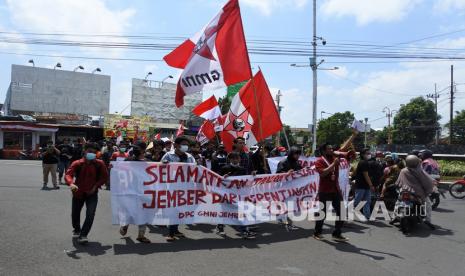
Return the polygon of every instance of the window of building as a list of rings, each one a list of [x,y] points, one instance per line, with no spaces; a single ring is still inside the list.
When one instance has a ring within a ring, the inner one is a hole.
[[[32,147],[32,133],[30,132],[4,132],[4,149],[8,149],[23,150],[28,149]]]

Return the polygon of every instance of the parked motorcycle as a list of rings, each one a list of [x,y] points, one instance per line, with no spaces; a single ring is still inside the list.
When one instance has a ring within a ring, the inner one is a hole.
[[[393,222],[399,222],[401,231],[408,236],[412,227],[416,224],[423,223],[426,217],[426,212],[425,203],[412,192],[404,191],[400,191],[398,199],[395,205],[394,214],[394,218]]]
[[[449,190],[451,196],[457,199],[464,199],[465,197],[465,175],[464,178],[455,182],[453,183],[455,184],[450,185]]]
[[[27,149],[29,150],[21,151],[19,153],[19,160],[34,160],[34,151],[31,149]]]

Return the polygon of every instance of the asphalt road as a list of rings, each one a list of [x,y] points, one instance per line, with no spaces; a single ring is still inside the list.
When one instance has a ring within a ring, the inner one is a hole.
[[[401,275],[465,275],[465,201],[447,198],[433,214],[433,221],[442,227],[432,232],[423,226],[416,229],[411,237],[404,237],[398,229],[383,222],[369,224],[353,223],[344,229],[350,243],[335,243],[330,240],[318,242],[311,237],[314,224],[310,222],[297,223],[300,229],[290,232],[275,224],[262,224],[261,235],[256,241],[245,241],[237,237],[232,229],[226,228],[229,238],[224,239],[215,235],[213,226],[199,225],[192,228],[180,227],[188,238],[174,243],[167,243],[163,236],[166,229],[152,227],[148,235],[153,244],[141,244],[136,241],[137,227],[129,227],[129,238],[121,238],[118,232],[118,226],[111,226],[110,193],[101,190],[95,223],[89,236],[90,242],[86,247],[72,243],[70,217],[71,195],[68,189],[41,191],[41,163],[34,161],[16,161],[0,160],[0,275],[188,275]],[[324,234],[329,237],[329,229]]]

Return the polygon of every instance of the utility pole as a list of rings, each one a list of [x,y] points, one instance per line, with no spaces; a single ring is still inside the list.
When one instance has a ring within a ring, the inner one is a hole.
[[[365,127],[364,131],[365,129],[364,138],[364,147],[367,148],[367,134],[368,122],[368,118],[365,118]]]
[[[317,71],[318,67],[317,62],[317,36],[316,29],[317,31],[316,20],[316,0],[313,0],[313,40],[312,44],[313,48],[313,56],[311,60],[311,65],[313,76],[313,119],[312,140],[313,138],[312,145],[312,154],[315,155],[316,151],[317,135],[316,130],[317,132]]]
[[[278,111],[279,116],[281,119],[281,113],[282,107],[280,105],[280,99],[282,95],[280,90],[278,90],[278,92],[276,96],[276,99]],[[280,145],[280,137],[281,131],[279,131],[277,135],[277,138],[275,143],[276,147],[279,147]],[[285,129],[284,132],[285,134]]]
[[[436,127],[435,144],[438,145],[439,139],[439,130],[438,113],[438,99],[440,96],[437,91],[437,85],[435,82],[435,90],[434,94],[429,94],[428,93],[427,98],[434,99],[435,105],[435,115],[436,113],[435,121],[437,125]]]
[[[450,100],[450,118],[449,137],[449,143],[452,144],[453,142],[453,113],[454,95],[454,78],[453,80],[454,74],[454,67],[455,66],[451,65],[451,81]]]
[[[388,119],[388,145],[392,145],[393,141],[392,136],[391,119],[392,118],[394,113],[398,111],[396,110],[392,110],[388,107],[385,107],[383,110],[383,112],[385,112]]]

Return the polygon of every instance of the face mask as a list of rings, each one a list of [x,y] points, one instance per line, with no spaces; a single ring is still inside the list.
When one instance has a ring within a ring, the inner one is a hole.
[[[126,152],[126,148],[120,148],[120,152],[124,152],[122,153]]]
[[[96,154],[94,153],[86,153],[86,158],[88,161],[92,161],[92,160],[96,159]]]
[[[285,156],[287,154],[284,152],[280,152],[280,154],[279,152],[280,156]]]
[[[189,150],[189,146],[187,145],[181,145],[180,147],[180,151],[185,153],[186,152]]]
[[[366,156],[365,154],[365,159],[368,160],[369,160],[373,157],[372,156],[371,154],[367,154]]]

